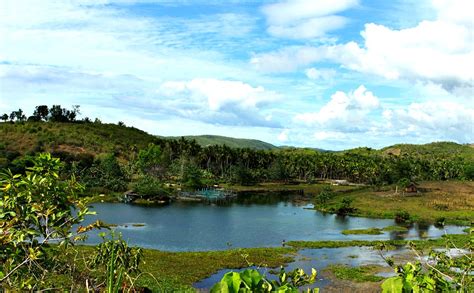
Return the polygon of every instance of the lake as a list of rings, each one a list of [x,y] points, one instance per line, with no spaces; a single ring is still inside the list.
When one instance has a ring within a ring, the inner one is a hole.
[[[359,229],[372,227],[381,228],[394,224],[394,220],[386,219],[374,219],[358,217],[342,217],[331,214],[326,214],[310,209],[313,206],[296,204],[287,199],[279,200],[271,199],[262,200],[242,200],[222,205],[199,203],[177,202],[162,206],[143,206],[120,203],[94,203],[92,209],[98,214],[87,218],[85,224],[99,219],[109,224],[120,225],[115,228],[130,245],[169,251],[194,251],[221,250],[231,248],[258,247],[273,247],[282,245],[282,241],[299,240],[356,240],[403,239],[419,239],[423,237],[438,237],[444,234],[445,230],[449,233],[461,233],[464,227],[452,226],[447,226],[443,229],[438,229],[431,225],[423,226],[415,225],[411,227],[407,233],[387,232],[381,235],[342,235],[341,231],[347,229]],[[102,242],[95,231],[90,233],[87,243],[92,244]],[[134,224],[143,224],[143,226],[134,226]]]

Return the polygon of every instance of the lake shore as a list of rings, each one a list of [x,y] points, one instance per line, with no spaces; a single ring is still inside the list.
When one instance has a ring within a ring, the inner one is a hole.
[[[145,248],[143,257],[144,261],[141,266],[142,274],[136,280],[136,284],[158,292],[178,290],[188,292],[196,292],[192,285],[197,282],[210,277],[220,271],[227,269],[238,270],[253,265],[263,268],[268,272],[272,268],[276,268],[290,264],[299,258],[297,265],[301,265],[301,259],[298,255],[300,250],[329,248],[358,247],[362,246],[373,247],[382,245],[393,249],[407,245],[409,241],[374,241],[370,242],[338,241],[298,241],[289,243],[284,247],[260,248],[248,248],[198,252],[170,252]],[[361,288],[379,288],[377,282],[352,280],[350,276],[341,282],[331,268],[317,273],[329,281],[329,285],[324,288],[331,292],[336,292],[330,290],[345,290]],[[459,247],[465,247],[468,243],[472,234],[460,234],[446,236],[436,239],[412,241],[419,250],[426,252],[433,248],[443,248],[448,242]],[[406,251],[395,254],[395,259],[404,262],[408,260],[413,260],[413,256],[409,256]],[[78,246],[77,250],[81,255],[85,256],[93,250],[95,246]],[[377,273],[390,271],[386,267],[373,270],[367,275],[376,275]],[[310,260],[318,266],[318,258]],[[373,249],[373,253],[378,254],[377,249]],[[317,288],[318,281],[314,284]]]

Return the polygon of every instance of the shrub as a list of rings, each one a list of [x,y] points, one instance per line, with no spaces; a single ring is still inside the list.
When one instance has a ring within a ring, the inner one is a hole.
[[[279,292],[283,293],[288,292],[298,292],[298,288],[315,282],[317,274],[316,270],[312,269],[312,274],[308,275],[301,269],[297,269],[287,273],[282,267],[277,280],[269,280],[263,275],[255,269],[247,269],[241,272],[230,272],[225,274],[219,283],[217,283],[211,288],[211,293],[238,292]],[[307,292],[319,292],[318,288],[311,290],[307,288]]]
[[[138,193],[141,197],[147,199],[156,197],[160,197],[168,195],[168,193],[162,186],[161,182],[155,178],[150,176],[144,176],[134,183],[133,188],[134,191]]]
[[[336,213],[339,215],[346,215],[354,211],[356,209],[352,207],[352,205],[353,199],[349,197],[344,197],[336,209]]]
[[[322,205],[326,204],[328,201],[334,197],[334,193],[332,192],[332,188],[329,186],[324,186],[321,192],[317,195],[315,199],[317,204]]]
[[[42,281],[49,274],[48,270],[59,270],[64,269],[59,255],[67,253],[67,247],[75,241],[77,235],[72,232],[73,225],[80,224],[88,210],[84,203],[77,199],[77,193],[83,189],[73,178],[64,181],[59,178],[59,172],[61,165],[59,159],[53,158],[48,154],[41,154],[33,159],[33,167],[28,167],[25,175],[15,175],[8,170],[0,174],[0,213],[1,223],[0,244],[1,249],[0,258],[0,274],[1,286],[8,291],[8,289],[35,291],[43,285]],[[83,233],[101,224],[97,223],[86,227],[79,226],[77,233]],[[53,240],[59,245],[50,246],[49,242]],[[75,206],[75,213],[71,208]]]
[[[398,223],[406,223],[411,222],[411,218],[410,214],[406,211],[397,211],[395,215],[395,222]]]

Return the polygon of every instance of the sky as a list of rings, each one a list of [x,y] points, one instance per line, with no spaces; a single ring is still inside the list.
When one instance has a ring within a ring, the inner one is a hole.
[[[31,114],[36,105],[81,105],[81,117],[100,118],[103,122],[115,123],[119,121],[157,135],[172,136],[210,134],[263,140],[274,144],[337,150],[363,146],[378,148],[397,143],[426,143],[436,141],[474,142],[474,0],[279,0],[273,1],[219,0],[0,0],[0,115],[20,108]]]

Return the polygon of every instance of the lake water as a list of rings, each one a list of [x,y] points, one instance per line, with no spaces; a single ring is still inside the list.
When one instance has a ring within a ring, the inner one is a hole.
[[[96,211],[97,215],[88,217],[86,223],[99,219],[109,224],[115,224],[120,225],[114,229],[121,233],[124,239],[128,241],[130,245],[169,251],[200,251],[247,247],[273,247],[282,245],[282,241],[299,240],[350,240],[354,239],[367,240],[404,238],[409,239],[417,239],[421,237],[438,237],[444,234],[445,230],[429,226],[422,227],[415,225],[405,234],[387,232],[382,235],[344,235],[340,232],[345,229],[357,229],[373,227],[382,228],[390,225],[394,225],[394,221],[389,219],[373,219],[357,217],[341,217],[331,214],[325,214],[309,209],[312,206],[300,206],[289,201],[273,200],[253,201],[241,200],[236,202],[224,205],[178,202],[163,206],[148,207],[121,203],[95,203],[92,210]],[[444,227],[448,233],[461,233],[463,227],[451,226]],[[92,244],[100,242],[96,231],[91,233],[87,243]],[[137,223],[145,225],[138,227],[132,225]]]
[[[307,287],[312,288],[323,288],[332,283],[322,273],[328,266],[336,264],[345,265],[353,267],[365,265],[375,265],[385,267],[386,273],[378,274],[386,277],[393,276],[393,271],[378,253],[369,247],[346,247],[342,248],[303,249],[298,251],[295,260],[285,266],[285,270],[289,272],[297,268],[301,268],[307,273],[311,273],[311,269],[315,268],[318,273],[317,282]],[[232,271],[242,271],[243,269],[223,269],[212,275],[192,285],[196,288],[201,289],[210,289],[215,283],[219,282],[225,273]],[[259,268],[253,267],[272,280],[277,279],[276,275],[272,274],[274,270],[270,268]],[[390,257],[397,254],[408,253],[404,247],[398,249],[384,252],[385,257]]]

